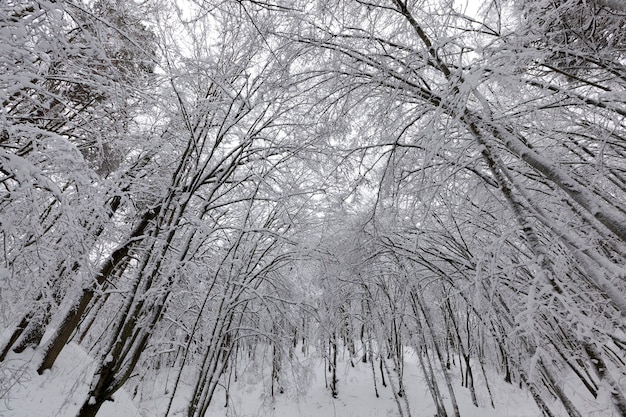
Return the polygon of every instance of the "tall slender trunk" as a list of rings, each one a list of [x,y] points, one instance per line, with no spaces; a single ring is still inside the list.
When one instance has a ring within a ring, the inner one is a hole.
[[[38,346],[41,342],[53,315],[53,307],[61,302],[64,295],[61,289],[61,284],[72,275],[78,272],[81,266],[78,261],[62,260],[58,264],[54,271],[55,275],[49,278],[47,286],[52,289],[52,295],[51,299],[46,298],[43,293],[39,293],[34,302],[42,302],[42,305],[25,314],[6,344],[0,352],[0,362],[2,362],[11,348],[17,353],[23,352],[26,348]],[[113,216],[118,209],[121,203],[121,197],[115,196],[108,203],[109,214],[108,215],[109,219]],[[92,244],[104,231],[104,226],[100,225],[93,233],[91,240]],[[85,242],[83,245],[89,247],[89,244]]]
[[[422,313],[427,328],[433,343],[433,348],[441,367],[449,394],[450,394],[450,402],[451,402],[455,417],[460,417],[460,413],[454,390],[448,370],[445,365],[445,361],[441,352],[440,343],[432,325],[432,321],[428,307],[424,305],[420,297],[416,293],[415,291],[411,291],[411,296],[414,297]]]
[[[2,348],[0,352],[0,362],[3,362],[6,357],[8,353],[22,334],[29,323],[34,312],[32,311],[23,316],[20,322],[16,327],[10,337]]]
[[[132,232],[129,239],[120,247],[113,252],[101,267],[95,278],[96,282],[83,289],[82,293],[78,299],[66,314],[55,334],[45,348],[42,361],[37,371],[40,375],[46,370],[51,368],[64,347],[79,324],[85,312],[96,294],[96,289],[101,288],[114,273],[118,267],[125,268],[127,265],[127,258],[134,248],[143,240],[151,222],[157,215],[160,210],[159,206],[144,213],[141,220]]]
[[[419,305],[418,307],[417,295],[411,291],[410,296],[411,306],[414,316],[415,323],[417,327],[416,335],[419,339],[418,343],[416,343],[416,349],[421,369],[426,377],[426,381],[432,398],[437,410],[436,417],[448,417],[447,412],[443,403],[443,398],[440,391],[432,365],[432,361],[428,352],[428,345],[425,336],[424,329],[421,322]]]
[[[337,335],[334,331],[329,340],[329,344],[330,356],[329,360],[331,372],[331,381],[330,386],[331,390],[331,394],[333,398],[338,398],[338,389],[337,382],[338,384],[337,373]]]

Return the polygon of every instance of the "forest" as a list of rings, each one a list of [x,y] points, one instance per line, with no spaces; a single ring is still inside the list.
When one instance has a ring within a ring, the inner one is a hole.
[[[82,376],[89,389],[71,416],[92,417],[121,390],[137,394],[166,371],[169,376],[159,416],[201,417],[242,371],[236,366],[244,358],[268,369],[267,396],[276,397],[287,388],[287,370],[298,355],[318,355],[328,369],[328,397],[342,398],[337,383],[338,355],[371,368],[373,391],[389,383],[397,406],[392,416],[421,417],[405,400],[414,387],[405,385],[404,370],[409,361],[420,369],[438,417],[466,416],[456,399],[462,389],[477,407],[493,407],[492,388],[505,383],[525,390],[543,417],[626,417],[626,2],[617,0],[235,0],[1,0],[0,11],[0,402],[9,400],[25,373],[11,364],[21,358],[37,380],[54,371],[59,355],[78,349],[94,361],[90,372]]]

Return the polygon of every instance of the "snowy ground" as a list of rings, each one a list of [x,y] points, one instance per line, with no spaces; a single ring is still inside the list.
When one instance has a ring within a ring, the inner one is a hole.
[[[377,384],[380,397],[376,399],[372,378],[371,365],[355,361],[353,368],[349,361],[342,361],[339,366],[339,396],[334,400],[325,386],[324,365],[316,358],[303,361],[303,365],[311,369],[306,392],[297,392],[287,389],[284,394],[276,396],[275,402],[268,398],[267,389],[263,389],[261,384],[253,384],[253,378],[244,379],[236,384],[230,406],[225,413],[223,397],[218,397],[210,410],[210,417],[225,416],[233,416],[260,417],[264,416],[283,417],[301,416],[306,417],[334,416],[349,417],[379,417],[398,416],[398,410],[390,386],[383,387],[377,370]],[[477,387],[479,402],[483,407],[479,408],[473,406],[468,389],[458,388],[457,393],[461,417],[539,417],[541,414],[528,394],[508,384],[504,383],[497,388],[495,397],[496,409],[491,408],[487,391],[482,387]],[[412,417],[432,417],[437,413],[417,363],[417,358],[406,357],[407,362],[405,370],[405,387]],[[441,388],[446,389],[442,381]]]
[[[38,361],[37,354],[31,350],[18,355],[11,353],[0,368],[0,417],[71,417],[75,416],[87,395],[94,366],[90,357],[81,349],[74,345],[69,345],[59,357],[53,369],[39,376],[35,370],[35,365]],[[143,417],[139,412],[126,392],[120,391],[114,395],[115,401],[106,403],[99,412],[98,417]]]
[[[222,388],[216,394],[208,416],[254,417],[271,416],[276,417],[313,416],[371,417],[398,416],[398,411],[390,387],[383,387],[377,370],[379,398],[375,398],[371,366],[354,360],[354,368],[346,357],[339,363],[339,396],[334,400],[325,385],[325,369],[322,358],[312,356],[300,358],[298,366],[288,367],[283,378],[284,392],[273,398],[269,395],[268,371],[252,363],[241,363],[238,367],[239,379],[233,383],[228,407],[224,407],[225,396]],[[88,355],[76,346],[72,346],[63,353],[54,369],[41,376],[37,375],[30,363],[34,353],[10,356],[1,370],[0,397],[0,417],[33,417],[74,416],[87,392],[93,365]],[[482,408],[472,405],[468,390],[458,387],[457,394],[462,417],[539,417],[540,413],[528,394],[505,382],[492,388],[496,409],[491,408],[487,392],[480,378],[477,378],[477,392]],[[133,400],[124,390],[116,393],[114,402],[107,402],[99,413],[100,417],[143,417],[162,416],[168,399],[164,391],[166,374],[150,382],[144,382],[143,391]],[[435,409],[417,364],[417,359],[407,352],[405,376],[405,385],[412,417],[432,417],[435,413]],[[183,416],[185,393],[183,388],[170,416]]]
[[[293,365],[283,364],[282,381],[283,392],[272,398],[270,394],[270,372],[257,361],[238,361],[236,373],[239,378],[231,383],[230,398],[225,408],[225,390],[219,387],[206,417],[292,417],[296,416],[307,417],[333,416],[350,417],[383,417],[400,416],[390,385],[384,388],[376,365],[376,380],[380,398],[375,397],[371,364],[364,364],[356,358],[340,357],[338,368],[338,398],[333,399],[327,386],[330,377],[323,360],[317,355],[299,356]],[[37,353],[32,351],[17,355],[11,353],[0,367],[0,417],[74,417],[87,394],[93,370],[93,360],[80,348],[71,344],[61,355],[53,369],[40,376],[35,372],[35,365],[38,361]],[[476,391],[480,407],[473,406],[468,388],[461,387],[457,370],[451,370],[461,417],[541,417],[540,412],[527,392],[504,382],[497,375],[490,378],[495,408],[491,407],[488,393],[481,374],[475,370]],[[142,417],[163,416],[169,399],[170,388],[175,372],[163,372],[151,380],[144,380],[134,399],[124,389],[116,393],[113,402],[107,402],[100,411],[99,417]],[[408,403],[413,417],[431,417],[435,415],[435,408],[413,352],[407,348],[404,380]],[[595,403],[572,394],[576,404],[586,417],[608,417],[614,415],[611,410],[597,408]],[[190,385],[183,384],[176,397],[169,417],[184,417],[186,409],[186,399],[189,395]],[[559,417],[566,417],[566,413],[555,404],[550,404]],[[565,383],[565,390],[576,391],[576,387]],[[445,390],[444,382],[440,381],[441,389]]]

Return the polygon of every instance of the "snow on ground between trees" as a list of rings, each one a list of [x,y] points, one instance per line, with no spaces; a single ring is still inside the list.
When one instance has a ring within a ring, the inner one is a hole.
[[[315,354],[298,358],[298,363],[288,367],[289,380],[284,381],[284,392],[272,399],[269,393],[270,372],[256,363],[246,363],[242,360],[238,365],[238,380],[231,385],[229,406],[224,408],[225,390],[220,386],[206,417],[228,416],[285,417],[299,416],[306,417],[328,416],[361,417],[397,416],[398,412],[389,386],[383,388],[377,368],[377,381],[380,398],[375,398],[371,366],[355,358],[351,362],[347,352],[338,361],[338,398],[333,400],[330,390],[325,387],[324,360]],[[39,377],[35,369],[38,353],[31,351],[25,355],[11,355],[4,370],[3,379],[0,398],[0,414],[4,417],[33,417],[74,416],[88,390],[94,361],[79,346],[73,345],[60,356],[59,363]],[[460,387],[459,380],[454,378],[462,417],[537,417],[541,415],[529,394],[506,382],[492,388],[496,409],[490,408],[487,393],[480,378],[476,382],[481,408],[473,406],[468,391]],[[124,389],[115,393],[113,402],[106,402],[98,415],[102,417],[119,417],[162,416],[169,400],[166,389],[173,376],[163,372],[151,381],[143,381],[143,388],[134,399]],[[435,414],[434,406],[412,350],[406,349],[405,388],[413,416],[430,416]],[[185,397],[191,387],[184,386],[172,408],[171,416],[182,416],[186,414]]]
[[[39,355],[37,351],[30,350],[19,355],[10,354],[0,372],[0,417],[56,417],[75,416],[88,392],[94,365],[93,359],[82,349],[73,343],[61,354],[56,366],[40,376],[36,371]],[[114,401],[106,402],[98,414],[99,417],[138,417],[142,416],[126,391],[120,390],[114,396]]]

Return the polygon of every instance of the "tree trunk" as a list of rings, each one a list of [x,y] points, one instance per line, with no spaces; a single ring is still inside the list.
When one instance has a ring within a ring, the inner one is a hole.
[[[0,353],[0,362],[3,362],[6,356],[25,329],[29,322],[32,315],[32,311],[24,316],[18,325],[14,330],[11,336],[6,343],[2,349]]]
[[[448,390],[455,417],[460,417],[460,413],[454,390],[449,373],[445,365],[445,361],[441,352],[440,343],[433,329],[429,311],[415,291],[411,291],[411,296],[415,299],[418,306],[419,306],[423,316],[431,338],[433,342],[433,348],[440,364]]]
[[[330,383],[331,393],[333,398],[338,398],[338,389],[337,385],[338,381],[337,376],[337,344],[336,333],[334,333],[329,341],[329,345],[331,350],[332,359],[331,372],[331,385]]]
[[[104,400],[97,400],[93,397],[89,397],[83,404],[76,417],[95,417],[103,404],[104,404]]]
[[[40,375],[46,370],[51,368],[64,347],[80,323],[84,313],[89,306],[95,294],[95,289],[104,286],[107,281],[118,267],[126,268],[129,254],[144,237],[146,231],[150,223],[156,216],[160,210],[160,206],[145,212],[140,223],[134,229],[129,240],[122,246],[114,251],[100,269],[96,277],[96,283],[84,289],[81,295],[75,304],[68,311],[54,336],[45,348],[42,362],[37,371]]]

